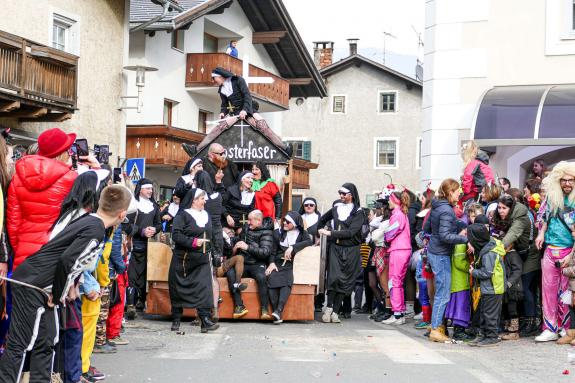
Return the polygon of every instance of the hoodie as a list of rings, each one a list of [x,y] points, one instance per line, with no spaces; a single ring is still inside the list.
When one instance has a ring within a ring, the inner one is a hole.
[[[60,161],[36,155],[22,157],[16,164],[14,176],[8,190],[7,208],[7,217],[6,221],[10,242],[14,252],[14,270],[26,259],[36,252],[48,241],[52,227],[59,216],[62,204],[72,187],[77,175],[70,167]]]
[[[494,183],[495,181],[492,170],[489,165],[489,157],[484,151],[479,151],[475,159],[473,160],[465,167],[462,182],[464,196],[461,200],[465,201],[477,197],[485,185]]]

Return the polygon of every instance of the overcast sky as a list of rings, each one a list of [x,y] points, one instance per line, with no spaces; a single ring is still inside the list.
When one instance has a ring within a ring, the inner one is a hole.
[[[386,65],[413,77],[417,57],[423,59],[423,49],[418,50],[418,38],[414,29],[421,34],[423,39],[424,26],[425,0],[283,0],[299,32],[311,53],[313,49],[312,41],[334,41],[334,60],[346,57],[349,52],[347,38],[359,38],[358,47],[359,53],[371,59],[379,62],[383,62],[384,31],[396,37],[386,37]]]

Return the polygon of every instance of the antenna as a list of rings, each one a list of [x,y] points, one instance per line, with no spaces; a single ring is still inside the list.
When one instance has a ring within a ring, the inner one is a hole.
[[[423,65],[422,67],[423,62],[421,61],[420,61],[419,57],[421,57],[421,51],[424,46],[424,43],[421,37],[421,33],[417,31],[417,29],[413,26],[415,25],[411,25],[412,30],[413,30],[417,37],[418,41],[418,56],[416,59],[416,63],[415,74],[416,80],[423,81]]]
[[[383,64],[385,64],[386,58],[386,39],[387,37],[391,37],[395,39],[397,39],[397,37],[389,32],[383,31],[384,38],[383,39]]]

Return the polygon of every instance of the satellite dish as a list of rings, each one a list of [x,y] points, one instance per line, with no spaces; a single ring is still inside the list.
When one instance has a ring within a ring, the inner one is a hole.
[[[422,65],[418,63],[416,66],[416,71],[415,69],[416,75],[416,80],[421,81],[423,81],[423,67]]]

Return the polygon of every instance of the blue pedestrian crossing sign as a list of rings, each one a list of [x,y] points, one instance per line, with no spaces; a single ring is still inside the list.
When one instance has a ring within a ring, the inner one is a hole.
[[[131,159],[127,159],[126,164],[126,172],[131,181],[135,184],[141,179],[145,177],[145,158],[133,158]]]

